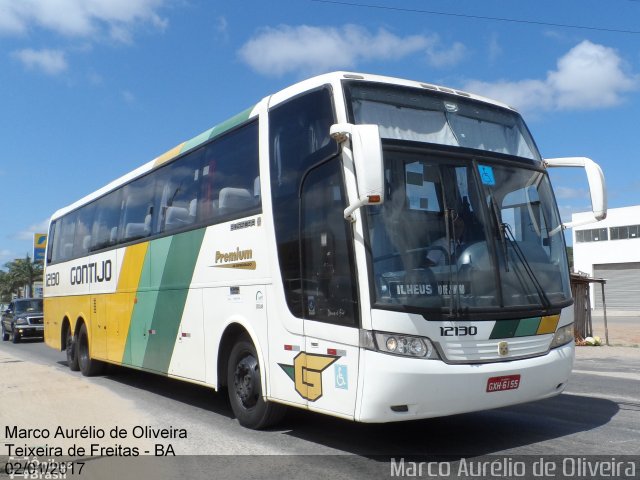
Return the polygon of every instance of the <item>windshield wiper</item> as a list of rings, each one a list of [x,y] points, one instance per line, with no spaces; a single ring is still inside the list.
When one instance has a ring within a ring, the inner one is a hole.
[[[452,244],[452,234],[455,235],[455,232],[450,231],[455,229],[453,225],[454,210],[445,206],[445,221],[446,243],[448,271],[449,276],[448,281],[448,287],[450,291],[449,315],[453,317],[454,305],[454,297],[451,293],[451,289],[453,288],[453,267],[452,263],[453,259]],[[456,316],[460,315],[459,314],[456,301]],[[457,267],[455,272],[457,273]],[[457,280],[457,275],[456,276],[456,282]]]
[[[534,272],[517,242],[508,223],[502,223],[500,227],[503,233],[503,242],[505,238],[507,239],[524,267],[524,269],[533,283],[537,293],[545,308],[550,308],[551,303]],[[505,257],[505,262],[509,261]]]
[[[500,231],[500,239],[504,257],[505,263],[505,272],[509,272],[509,268],[508,251],[506,241],[505,223],[503,223],[500,216],[498,207],[490,191],[489,193],[489,197],[491,204],[491,210],[494,216],[494,219],[497,227]]]

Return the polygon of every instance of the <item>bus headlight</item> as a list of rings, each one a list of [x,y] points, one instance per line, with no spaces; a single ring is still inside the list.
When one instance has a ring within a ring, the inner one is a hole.
[[[574,341],[574,322],[569,324],[561,327],[559,327],[556,331],[551,344],[550,348],[556,348],[564,345],[573,341]]]
[[[376,351],[397,355],[419,358],[432,359],[439,359],[439,356],[431,341],[425,337],[412,336],[408,335],[365,330],[361,330],[361,347]]]

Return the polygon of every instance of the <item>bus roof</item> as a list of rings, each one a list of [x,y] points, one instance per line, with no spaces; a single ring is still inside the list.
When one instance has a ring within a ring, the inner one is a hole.
[[[270,107],[283,102],[292,97],[309,90],[328,84],[339,85],[342,80],[373,82],[417,88],[463,97],[515,111],[512,107],[494,100],[457,89],[417,81],[385,76],[343,71],[338,71],[320,75],[304,80],[266,97],[261,101],[268,101]],[[69,212],[106,194],[119,186],[144,174],[158,167],[184,153],[227,131],[257,115],[258,103],[207,130],[187,141],[183,142],[130,172],[114,180],[103,187],[91,193],[71,204],[58,210],[53,214],[52,219],[60,217]]]

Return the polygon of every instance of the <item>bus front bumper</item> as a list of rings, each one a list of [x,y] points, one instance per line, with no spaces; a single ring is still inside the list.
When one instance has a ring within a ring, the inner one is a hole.
[[[562,392],[567,384],[574,358],[574,344],[570,344],[557,348],[542,356],[526,359],[484,364],[450,365],[438,360],[427,360],[395,356],[367,350],[361,350],[362,393],[356,411],[356,420],[363,422],[389,422],[436,417],[490,409],[552,397]],[[489,391],[489,380],[497,377],[518,378],[518,388],[513,388],[514,383],[510,381],[511,389]]]

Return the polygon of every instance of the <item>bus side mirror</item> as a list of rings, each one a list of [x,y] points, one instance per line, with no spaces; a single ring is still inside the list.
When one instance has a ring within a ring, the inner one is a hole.
[[[592,208],[593,218],[589,218],[578,221],[566,223],[562,225],[563,230],[569,228],[599,221],[607,217],[607,194],[604,176],[602,170],[599,165],[589,158],[583,157],[571,157],[565,158],[544,159],[544,163],[547,168],[558,167],[580,167],[585,169],[589,186]]]
[[[384,203],[384,173],[381,141],[377,125],[356,125],[346,123],[331,125],[330,134],[333,139],[342,144],[345,150],[349,150],[354,164],[358,194],[358,199],[347,207],[344,211],[344,218],[353,222],[353,212],[365,205],[378,205]],[[350,140],[350,144],[346,140]]]

